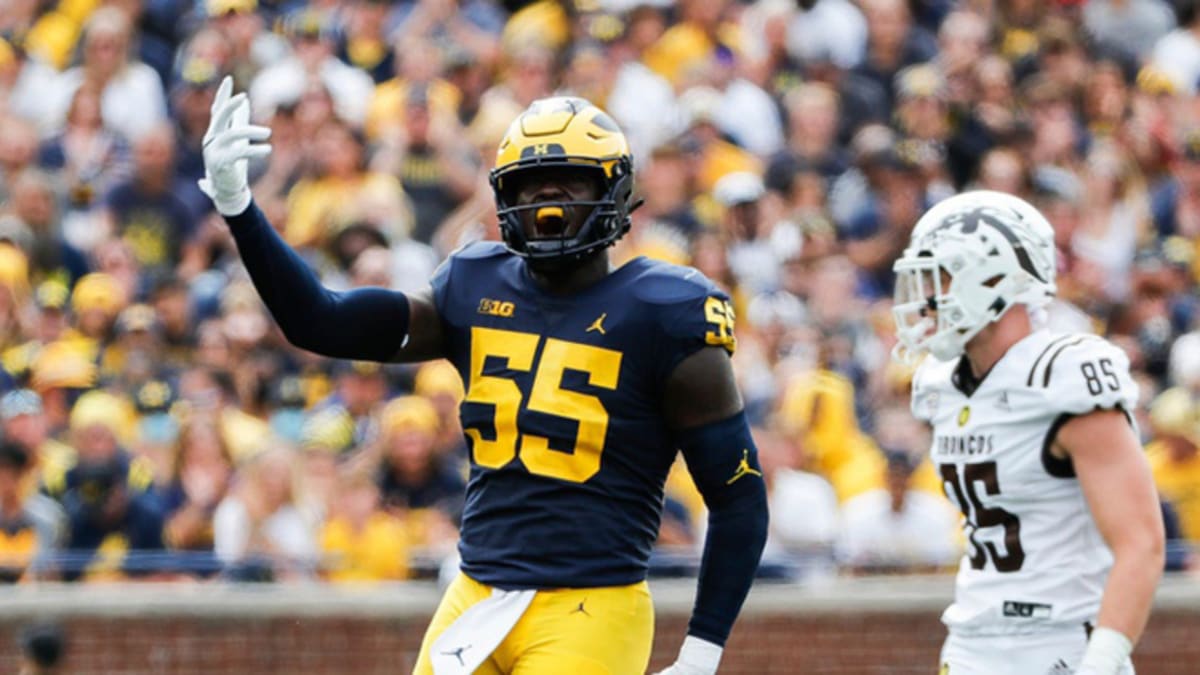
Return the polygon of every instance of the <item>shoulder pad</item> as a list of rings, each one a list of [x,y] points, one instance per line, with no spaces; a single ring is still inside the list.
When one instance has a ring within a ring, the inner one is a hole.
[[[937,408],[940,396],[940,384],[950,382],[950,378],[955,366],[955,361],[941,361],[930,355],[926,355],[916,368],[912,377],[910,403],[911,411],[916,419],[929,422]]]
[[[1053,409],[1066,414],[1084,414],[1099,409],[1122,409],[1132,414],[1138,399],[1138,386],[1131,376],[1128,358],[1124,351],[1102,338],[1092,335],[1080,334],[1063,336],[1051,342],[1035,364],[1026,383],[1043,393],[1044,398]]]
[[[681,343],[693,345],[683,350],[692,351],[693,347],[720,346],[731,354],[736,350],[736,339],[734,331],[736,316],[729,296],[695,268],[642,259],[636,263],[643,266],[633,285],[635,297],[642,302],[656,307],[659,319],[665,333]]]
[[[489,258],[507,255],[511,255],[511,253],[503,243],[492,241],[476,241],[464,245],[451,253],[449,258],[468,260]]]
[[[707,346],[721,346],[731,355],[736,349],[735,314],[728,295],[696,269],[642,258],[626,264],[636,266],[627,279],[636,300],[649,307],[663,339],[659,341],[656,360],[665,377],[687,356]]]
[[[433,292],[434,302],[439,312],[445,312],[447,307],[451,304],[454,296],[451,290],[452,278],[456,272],[462,277],[464,269],[469,268],[474,261],[498,259],[513,255],[502,243],[491,241],[477,241],[463,245],[439,263],[429,280]],[[470,275],[469,271],[464,273]]]
[[[706,277],[694,268],[646,259],[630,262],[629,264],[642,266],[633,288],[635,297],[644,302],[657,305],[668,305],[698,300],[708,295],[716,294],[725,295]]]

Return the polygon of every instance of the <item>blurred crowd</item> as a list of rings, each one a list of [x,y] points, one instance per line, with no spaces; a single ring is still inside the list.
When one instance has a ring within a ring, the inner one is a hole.
[[[1175,570],[1195,566],[1188,543],[1200,540],[1200,124],[1200,1],[1191,0],[539,0],[10,0],[0,16],[0,575],[10,581],[38,578],[398,579],[433,575],[452,560],[468,455],[456,414],[463,383],[445,361],[406,367],[322,359],[286,345],[249,283],[224,224],[196,186],[212,96],[226,73],[251,95],[254,121],[272,127],[273,154],[251,170],[254,198],[331,289],[373,285],[419,290],[445,255],[466,241],[499,237],[487,173],[506,125],[534,99],[557,93],[583,96],[610,111],[630,139],[643,205],[614,253],[693,265],[731,292],[738,315],[736,367],[767,475],[773,517],[764,573],[794,578],[816,568],[858,572],[946,569],[962,550],[957,521],[927,460],[928,432],[907,413],[910,369],[892,363],[891,266],[924,208],[961,189],[986,188],[1022,195],[1056,226],[1060,297],[1049,312],[1053,329],[1102,333],[1127,350],[1143,395],[1137,419],[1164,501]],[[704,538],[704,506],[681,466],[670,477],[656,570],[688,573]]]

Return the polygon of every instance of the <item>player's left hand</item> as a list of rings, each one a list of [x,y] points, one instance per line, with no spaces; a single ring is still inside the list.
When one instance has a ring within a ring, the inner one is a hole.
[[[219,212],[224,215],[237,215],[246,209],[251,200],[247,172],[248,159],[264,157],[271,152],[271,146],[263,142],[270,136],[270,128],[249,124],[250,105],[245,92],[232,96],[233,80],[227,75],[219,86],[212,105],[210,124],[203,139],[203,156],[206,177],[199,181],[199,187],[213,202]]]
[[[675,663],[654,675],[716,675],[723,648],[710,642],[689,635],[685,639]]]

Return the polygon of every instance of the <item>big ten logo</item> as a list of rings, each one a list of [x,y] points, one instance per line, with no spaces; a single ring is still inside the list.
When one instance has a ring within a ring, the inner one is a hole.
[[[483,297],[480,302],[478,309],[478,313],[489,315],[503,317],[507,318],[512,316],[515,310],[515,303],[508,301],[500,301]]]

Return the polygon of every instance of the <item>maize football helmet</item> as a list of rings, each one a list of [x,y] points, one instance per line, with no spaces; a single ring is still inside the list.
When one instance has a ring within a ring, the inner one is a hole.
[[[926,352],[944,361],[962,355],[968,341],[1016,304],[1043,308],[1055,295],[1056,258],[1053,227],[1032,205],[1014,196],[991,191],[972,191],[944,200],[925,213],[914,227],[908,247],[892,267],[897,276],[893,309],[898,341],[895,355],[902,360],[911,360]]]
[[[626,138],[612,118],[583,98],[560,96],[534,101],[509,127],[498,148],[496,164],[489,177],[494,192],[502,237],[508,248],[531,263],[543,267],[560,267],[589,256],[613,244],[629,230],[633,183],[632,160]],[[594,200],[548,201],[518,204],[517,194],[524,180],[536,173],[545,175],[546,170],[568,172],[596,181],[598,197]],[[539,229],[528,225],[543,219],[558,219],[564,224],[560,231],[545,236],[538,234]]]

